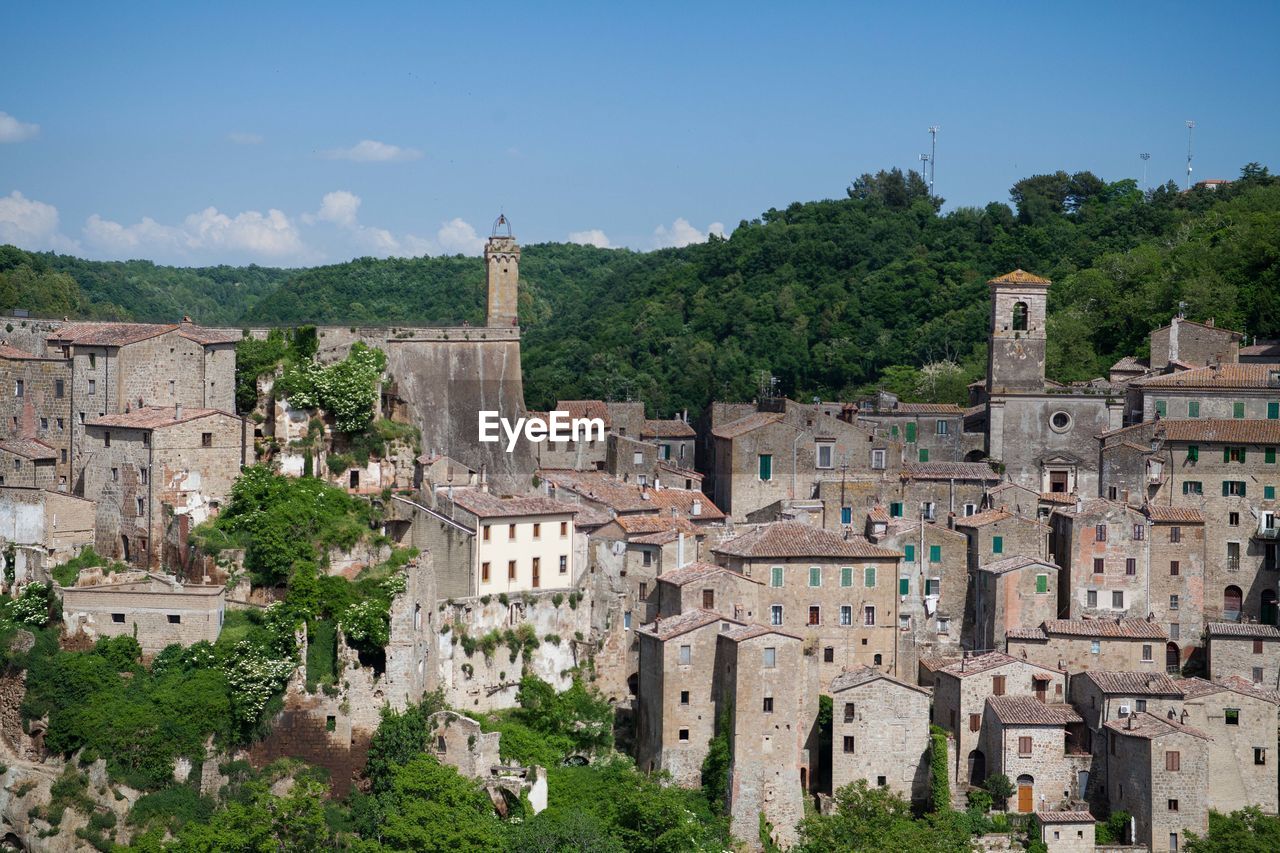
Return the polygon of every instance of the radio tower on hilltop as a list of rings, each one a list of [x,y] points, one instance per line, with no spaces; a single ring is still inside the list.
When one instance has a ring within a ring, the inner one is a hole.
[[[1186,171],[1187,173],[1187,182],[1186,189],[1191,189],[1192,163],[1192,137],[1196,124],[1194,120],[1187,120],[1185,123],[1188,130],[1188,140],[1187,163]]]
[[[1142,189],[1145,191],[1147,187],[1147,162],[1150,158],[1150,153],[1143,152],[1139,156],[1143,163]]]
[[[929,194],[932,198],[935,194],[936,162],[936,136],[939,129],[938,125],[933,125],[928,128],[931,138],[931,153],[929,157],[929,168],[930,172],[928,182]]]

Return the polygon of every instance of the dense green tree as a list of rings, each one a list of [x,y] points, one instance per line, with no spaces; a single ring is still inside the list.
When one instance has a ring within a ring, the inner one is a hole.
[[[966,853],[972,849],[969,831],[957,813],[948,811],[931,814],[920,820],[913,819],[910,806],[902,797],[886,788],[868,786],[863,779],[837,790],[833,810],[830,814],[812,814],[800,823],[800,842],[795,849],[801,853],[833,853],[845,851],[863,853],[893,853],[908,850],[924,853]]]
[[[1251,806],[1225,815],[1211,810],[1209,817],[1209,831],[1202,839],[1189,831],[1185,850],[1189,853],[1269,853],[1280,849],[1280,818],[1263,813],[1256,807]]]

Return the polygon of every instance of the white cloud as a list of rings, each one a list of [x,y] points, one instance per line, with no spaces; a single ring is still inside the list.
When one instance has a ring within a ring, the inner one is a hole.
[[[436,241],[444,254],[456,254],[475,255],[480,253],[485,242],[477,233],[474,227],[460,218],[455,218],[441,225],[436,235]]]
[[[246,132],[231,132],[227,137],[230,142],[241,145],[255,145],[260,144],[264,141],[264,137],[256,133]]]
[[[681,247],[696,243],[704,242],[707,238],[705,234],[699,231],[684,218],[677,218],[669,229],[664,225],[660,225],[655,229],[653,239],[656,248]]]
[[[5,112],[0,111],[0,143],[22,142],[33,138],[39,134],[39,125],[21,121]]]
[[[343,227],[352,227],[356,225],[357,219],[357,213],[362,201],[360,197],[348,191],[342,190],[326,194],[323,198],[320,210],[315,215],[315,219],[334,223]]]
[[[59,215],[56,206],[25,197],[22,193],[15,190],[8,196],[0,197],[0,244],[8,243],[30,250],[54,250],[73,253],[79,249],[78,244],[59,232]]]
[[[720,222],[712,222],[708,227],[708,231],[709,235],[714,235],[721,238],[726,238],[727,236],[726,230],[724,224]]]
[[[362,140],[352,147],[332,149],[322,152],[321,156],[327,159],[338,159],[359,162],[395,162],[415,160],[422,157],[423,153],[419,150],[371,140]]]
[[[266,212],[246,211],[230,216],[211,206],[185,217],[180,226],[166,226],[147,216],[133,225],[125,225],[94,214],[89,217],[84,228],[85,240],[94,248],[111,256],[158,257],[168,260],[190,260],[196,258],[226,259],[232,257],[260,258],[275,261],[298,261],[315,259],[315,253],[307,247],[293,222],[280,210],[270,209]]]
[[[149,251],[161,250],[170,251],[181,251],[187,244],[187,237],[181,229],[162,225],[149,217],[144,217],[136,224],[127,226],[101,217],[94,213],[87,220],[83,230],[86,241],[96,247],[116,253],[136,252],[140,248]]]
[[[600,229],[590,229],[583,231],[571,232],[568,236],[568,241],[571,243],[594,246],[600,248],[612,248],[612,245],[607,235]]]

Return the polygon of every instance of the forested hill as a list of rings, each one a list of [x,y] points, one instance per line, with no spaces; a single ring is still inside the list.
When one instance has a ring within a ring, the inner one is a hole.
[[[644,398],[657,415],[704,407],[709,400],[754,397],[762,374],[778,377],[782,391],[798,398],[846,396],[878,380],[914,398],[956,399],[984,365],[988,278],[1019,267],[1051,278],[1049,375],[1065,381],[1100,375],[1119,355],[1143,351],[1147,331],[1166,322],[1184,300],[1189,316],[1263,336],[1280,336],[1280,181],[1253,163],[1229,187],[1183,193],[1171,184],[1143,194],[1132,181],[1106,182],[1089,173],[1036,175],[1013,186],[1010,201],[940,214],[917,174],[894,171],[859,177],[842,199],[800,203],[739,225],[728,239],[648,253],[560,244],[534,244],[523,249],[521,307],[526,395],[531,406],[544,407],[557,398]],[[482,323],[484,274],[479,258],[367,259],[299,271],[258,267],[172,268],[141,261],[104,263],[0,247],[0,309],[26,307],[35,315],[171,320],[185,313],[208,325]]]

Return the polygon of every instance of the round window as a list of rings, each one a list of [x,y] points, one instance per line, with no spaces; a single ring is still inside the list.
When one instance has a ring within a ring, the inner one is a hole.
[[[1050,418],[1051,427],[1058,432],[1063,432],[1070,428],[1072,420],[1069,414],[1064,411],[1059,411],[1052,414]]]

